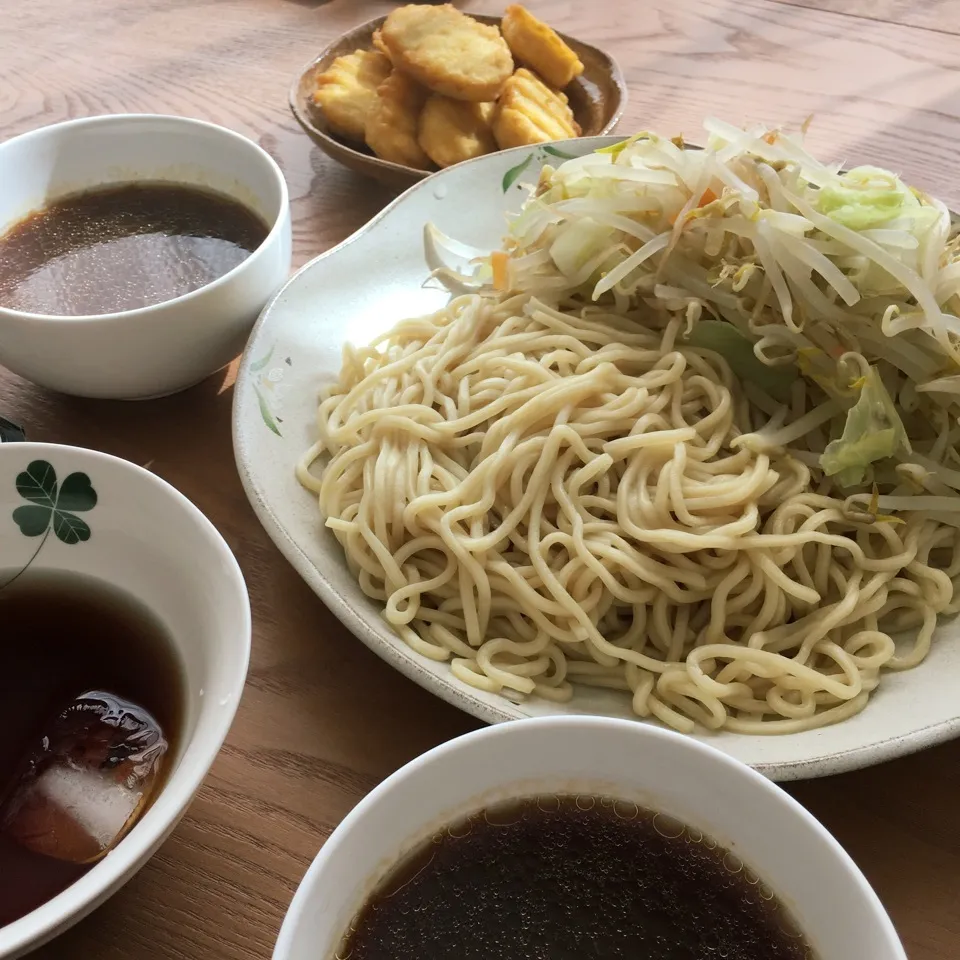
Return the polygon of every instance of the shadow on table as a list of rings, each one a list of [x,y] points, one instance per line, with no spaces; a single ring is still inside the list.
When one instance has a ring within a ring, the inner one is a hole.
[[[213,519],[222,511],[223,500],[245,499],[234,467],[231,432],[232,386],[227,387],[226,370],[216,373],[193,388],[170,397],[145,401],[112,401],[75,398],[47,391],[12,376],[0,383],[0,405],[17,414],[29,440],[86,447],[117,456],[147,468],[176,487]]]

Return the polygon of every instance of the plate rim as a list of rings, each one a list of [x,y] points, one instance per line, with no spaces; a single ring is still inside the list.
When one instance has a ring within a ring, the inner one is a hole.
[[[244,492],[258,520],[276,547],[309,587],[355,638],[409,679],[441,699],[487,724],[530,719],[505,699],[503,708],[488,704],[454,676],[438,679],[399,646],[385,643],[336,589],[288,532],[258,488],[252,462],[247,454],[241,417],[242,398],[251,378],[250,368],[260,338],[281,298],[318,264],[364,237],[420,190],[431,189],[447,174],[460,174],[466,166],[531,151],[527,145],[472,159],[434,173],[409,187],[348,237],[309,260],[292,275],[262,310],[252,330],[237,371],[232,402],[231,427],[235,462]],[[960,706],[953,717],[932,722],[916,730],[837,751],[820,753],[799,760],[758,762],[749,766],[768,778],[778,782],[811,779],[853,771],[912,754],[960,736]],[[607,146],[627,138],[621,135],[610,134],[556,141],[560,145],[570,144]],[[710,738],[701,734],[696,738],[710,746]],[[635,722],[651,722],[639,717]]]

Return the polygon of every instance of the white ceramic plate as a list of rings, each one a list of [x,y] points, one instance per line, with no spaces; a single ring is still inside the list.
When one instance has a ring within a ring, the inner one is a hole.
[[[536,149],[518,148],[457,165],[414,186],[348,240],[305,266],[265,310],[250,340],[237,381],[234,414],[234,444],[240,475],[255,511],[280,550],[341,621],[368,646],[410,678],[467,712],[491,722],[561,713],[631,717],[628,700],[622,693],[582,688],[566,706],[533,699],[519,705],[462,684],[450,675],[448,664],[432,662],[413,652],[385,626],[375,603],[364,596],[348,570],[337,541],[322,525],[314,498],[300,487],[294,476],[294,462],[313,441],[318,392],[338,375],[344,342],[364,343],[406,317],[430,312],[444,305],[446,294],[423,286],[428,273],[423,253],[423,225],[432,222],[445,233],[485,249],[500,245],[507,213],[518,209],[526,194],[521,185],[534,182],[550,150],[578,156],[622,137],[582,138]],[[942,627],[932,653],[920,667],[903,674],[886,674],[882,687],[860,715],[831,727],[785,736],[768,736],[702,733],[699,737],[776,780],[801,779],[857,768],[917,750],[960,734],[960,644],[956,643],[960,624]]]

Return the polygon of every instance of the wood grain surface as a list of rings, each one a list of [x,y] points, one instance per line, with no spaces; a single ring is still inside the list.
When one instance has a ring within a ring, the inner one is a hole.
[[[234,469],[230,436],[231,374],[221,374],[177,398],[133,404],[80,401],[42,391],[0,369],[0,413],[25,424],[31,439],[89,446],[142,463],[180,488],[215,522],[236,554],[250,585],[255,624],[250,679],[234,728],[199,797],[174,835],[135,879],[91,917],[34,956],[42,960],[249,960],[269,957],[281,919],[302,873],[332,828],[373,785],[417,754],[476,725],[395,673],[342,629],[267,540],[246,501]],[[621,131],[648,128],[695,137],[704,115],[797,124],[812,112],[811,146],[826,157],[883,163],[960,208],[956,153],[960,141],[960,2],[952,0],[532,0],[529,5],[559,29],[611,50],[626,71],[631,99]],[[311,145],[287,111],[285,94],[294,74],[337,34],[393,6],[367,0],[0,0],[0,137],[72,117],[115,112],[171,112],[217,121],[254,138],[278,160],[291,186],[296,266],[346,237],[391,199],[387,191],[340,168]],[[866,771],[789,787],[791,792],[828,826],[859,863],[887,906],[913,960],[956,960],[960,955],[960,742]],[[463,2],[468,11],[500,12],[503,2]]]

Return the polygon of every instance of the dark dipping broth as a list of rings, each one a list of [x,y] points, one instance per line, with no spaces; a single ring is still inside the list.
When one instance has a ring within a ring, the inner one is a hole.
[[[0,771],[0,927],[15,920],[52,898],[88,871],[94,865],[57,858],[78,850],[76,831],[45,795],[40,804],[17,804],[18,797],[31,795],[24,785],[33,784],[53,767],[76,779],[77,769],[96,778],[130,775],[131,755],[138,756],[147,748],[157,760],[137,818],[156,797],[176,755],[184,714],[184,683],[181,665],[165,627],[139,602],[91,577],[34,575],[29,572],[0,591]],[[56,856],[35,852],[54,841],[61,846]],[[123,711],[96,715],[98,707],[120,703]],[[168,745],[165,753],[157,753],[156,727]],[[95,804],[102,799],[94,792],[84,794],[82,802]],[[115,733],[116,739],[108,742],[88,731]],[[103,815],[95,810],[89,814],[95,821]],[[9,578],[0,573],[0,585]]]
[[[472,960],[583,960],[602,957],[637,960],[808,960],[814,955],[783,906],[733,855],[697,831],[630,803],[592,796],[548,796],[488,809],[443,831],[409,857],[380,885],[358,915],[338,950],[338,957],[353,960]]]
[[[158,304],[192,292],[221,277],[249,257],[269,234],[269,227],[258,215],[232,198],[197,187],[178,184],[141,182],[94,189],[60,199],[11,227],[0,239],[0,306],[25,312],[65,316],[109,314]]]

